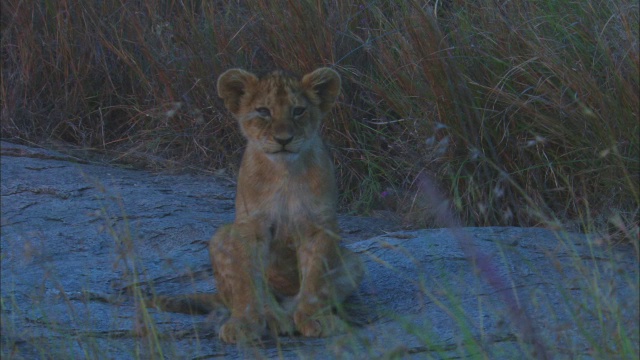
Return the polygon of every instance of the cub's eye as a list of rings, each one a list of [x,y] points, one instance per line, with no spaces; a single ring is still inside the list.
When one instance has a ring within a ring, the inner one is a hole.
[[[270,111],[268,108],[264,107],[258,107],[260,108],[256,108],[256,110],[262,118],[263,117],[270,117],[271,115]]]
[[[296,117],[303,115],[305,113],[306,109],[305,107],[294,107],[293,110],[293,116]]]

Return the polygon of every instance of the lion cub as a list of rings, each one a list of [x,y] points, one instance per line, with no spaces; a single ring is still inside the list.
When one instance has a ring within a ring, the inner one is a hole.
[[[331,310],[356,289],[363,276],[363,267],[354,253],[340,246],[336,213],[337,192],[332,161],[320,137],[321,121],[332,107],[340,91],[341,79],[333,69],[320,68],[298,79],[277,71],[261,77],[240,69],[230,69],[219,77],[217,84],[218,93],[239,124],[247,143],[239,172],[237,187],[235,222],[219,229],[210,242],[209,251],[219,294],[215,294],[215,300],[224,304],[231,312],[230,318],[222,325],[219,335],[224,342],[250,341],[261,337],[267,328],[279,333],[292,333],[294,329],[305,336],[316,337],[327,336],[344,331],[346,324]]]

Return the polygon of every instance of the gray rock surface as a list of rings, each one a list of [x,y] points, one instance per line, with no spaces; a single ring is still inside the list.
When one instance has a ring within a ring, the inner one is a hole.
[[[157,358],[177,359],[240,358],[449,358],[453,357],[524,358],[540,356],[529,341],[538,342],[552,357],[589,358],[594,354],[619,351],[621,326],[631,353],[638,354],[638,253],[630,246],[611,247],[587,235],[559,233],[537,228],[478,228],[399,231],[395,223],[381,219],[340,216],[346,244],[364,259],[369,274],[357,294],[350,298],[344,308],[354,325],[349,333],[325,339],[293,337],[265,338],[262,346],[240,347],[220,343],[215,331],[222,315],[196,316],[166,313],[142,307],[136,300],[141,294],[174,294],[215,291],[206,248],[208,240],[220,225],[233,221],[234,184],[228,180],[202,175],[168,175],[89,163],[60,153],[1,142],[1,234],[2,358],[108,359]],[[492,277],[500,279],[501,288],[481,277],[462,246],[470,246],[491,259]],[[525,311],[516,319],[503,299],[511,297]],[[532,334],[521,334],[522,329],[530,329]],[[462,232],[469,242],[459,240]]]

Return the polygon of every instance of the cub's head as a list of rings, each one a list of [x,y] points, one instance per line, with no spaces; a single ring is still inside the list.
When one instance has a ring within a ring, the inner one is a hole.
[[[217,83],[218,94],[224,101],[225,105],[239,122],[242,132],[251,145],[268,154],[281,155],[297,154],[316,143],[311,140],[318,136],[322,118],[329,112],[339,94],[341,82],[339,75],[333,70],[328,68],[320,68],[305,75],[300,79],[285,75],[281,72],[277,71],[261,77],[240,69],[230,69],[220,76]]]

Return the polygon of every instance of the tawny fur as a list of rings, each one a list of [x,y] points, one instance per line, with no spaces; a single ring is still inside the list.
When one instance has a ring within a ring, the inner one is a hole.
[[[231,311],[231,316],[221,328],[219,336],[225,342],[251,341],[261,337],[269,327],[273,332],[289,334],[296,330],[304,336],[321,337],[345,331],[346,324],[331,309],[357,289],[363,275],[362,265],[353,253],[339,246],[338,226],[336,214],[337,192],[332,161],[320,137],[321,121],[333,106],[340,90],[340,78],[336,72],[328,68],[320,68],[298,79],[277,71],[260,78],[242,69],[231,69],[219,76],[217,87],[219,95],[238,122],[243,134],[248,141],[239,172],[236,201],[236,217],[234,223],[220,228],[210,242],[209,250],[219,293],[155,299],[155,305],[169,311],[192,312],[209,312],[223,304]]]

